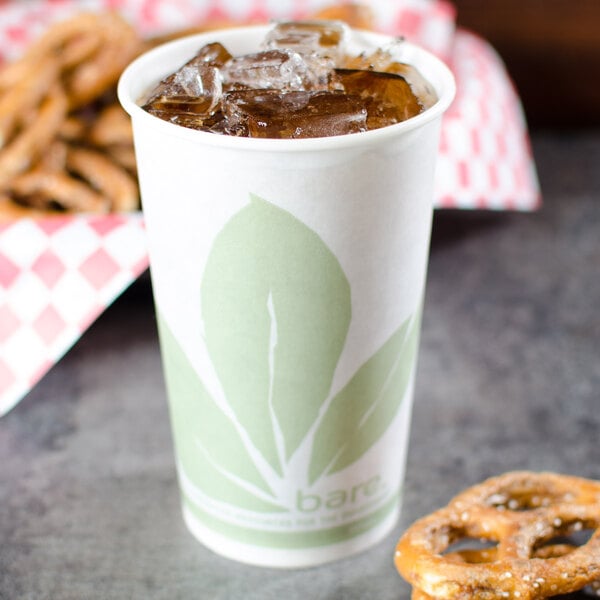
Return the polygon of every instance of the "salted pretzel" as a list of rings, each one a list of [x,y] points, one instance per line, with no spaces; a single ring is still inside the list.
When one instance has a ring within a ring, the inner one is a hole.
[[[78,64],[65,75],[65,84],[73,109],[84,105],[97,98],[117,83],[119,77],[124,69],[141,51],[141,42],[134,29],[123,19],[111,12],[96,14],[96,35],[100,36],[101,44],[92,56]]]
[[[600,482],[577,477],[550,473],[512,472],[488,480],[459,494],[445,507],[417,521],[404,534],[398,543],[394,561],[399,572],[413,587],[413,600],[479,599],[484,600],[502,600],[509,598],[524,600],[539,600],[580,590],[588,586],[597,593],[600,588]],[[466,542],[482,539],[493,545],[488,549],[452,550],[461,541]],[[587,541],[579,546],[566,543],[564,539],[581,530],[594,531]]]
[[[142,41],[131,26],[115,12],[81,13],[49,27],[43,35],[32,43],[21,58],[0,68],[0,217],[11,219],[30,212],[31,216],[60,211],[104,212],[138,210],[139,196],[135,175],[132,133],[128,117],[116,102],[115,87],[122,70],[143,48]]]
[[[0,188],[6,186],[14,176],[26,170],[33,165],[44,149],[52,140],[61,125],[67,110],[67,100],[63,91],[58,85],[53,85],[41,102],[38,110],[30,116],[26,112],[23,117],[19,134],[7,144],[0,154]]]

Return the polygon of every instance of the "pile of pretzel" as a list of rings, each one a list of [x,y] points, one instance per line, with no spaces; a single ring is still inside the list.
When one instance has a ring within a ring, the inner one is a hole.
[[[459,494],[445,507],[417,521],[404,534],[397,545],[395,563],[400,573],[413,587],[412,600],[502,600],[506,599],[540,600],[583,590],[600,596],[600,482],[576,477],[549,473],[512,472],[488,480]]]
[[[21,214],[27,207],[35,212],[53,210],[102,212],[135,210],[139,205],[131,131],[128,117],[116,104],[115,85],[123,69],[142,49],[141,41],[131,26],[114,13],[92,14],[85,13],[52,26],[15,62],[3,66],[0,70],[0,203],[3,213]]]
[[[188,34],[242,24],[229,22],[206,23],[150,40],[142,40],[130,24],[116,13],[83,13],[53,25],[15,62],[0,66],[0,218],[43,215],[54,212],[115,212],[136,210],[140,207],[130,119],[117,103],[116,86],[119,76],[130,61],[149,47]],[[371,11],[359,5],[344,4],[326,8],[312,17],[341,19],[356,27],[371,28],[373,23]]]

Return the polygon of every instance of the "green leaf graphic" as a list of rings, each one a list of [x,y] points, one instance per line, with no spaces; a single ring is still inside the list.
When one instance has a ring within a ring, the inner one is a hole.
[[[207,347],[229,404],[257,448],[276,471],[281,475],[283,463],[291,457],[314,422],[329,392],[334,372],[346,338],[351,316],[350,287],[337,259],[316,234],[291,214],[253,195],[250,203],[229,221],[216,238],[204,272],[201,291],[202,309]]]
[[[273,496],[271,491],[248,456],[238,433],[230,421],[215,404],[163,319],[159,316],[158,321],[166,383],[170,404],[171,417],[177,454],[181,466],[189,479],[198,487],[212,497],[247,509],[267,512],[280,511],[282,508],[263,499],[239,485],[226,473],[249,483],[265,496]]]
[[[377,441],[390,424],[399,408],[409,382],[417,347],[420,318],[409,318],[368,361],[364,363],[345,387],[333,399],[316,432],[309,469],[309,483],[313,483],[322,475],[335,473],[356,461]]]

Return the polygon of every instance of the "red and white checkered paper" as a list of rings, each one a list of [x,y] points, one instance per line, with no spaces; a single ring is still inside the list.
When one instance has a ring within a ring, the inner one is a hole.
[[[43,220],[23,219],[11,224],[0,224],[0,414],[9,410],[63,355],[110,303],[148,267],[143,221],[140,215],[52,218]]]
[[[146,269],[148,262],[141,214],[66,217],[37,220],[22,219],[0,225],[0,416],[10,410],[79,338],[103,310]],[[437,208],[512,210],[533,210],[539,206],[540,193],[520,102],[500,60],[488,43],[474,35],[454,28],[454,5],[444,0],[365,0],[374,10],[380,31],[402,36],[431,50],[449,63],[457,78],[457,99],[444,117],[435,201]],[[0,3],[0,57],[6,61],[14,58],[51,23],[65,18],[77,11],[111,9],[120,11],[146,36],[211,20],[265,21],[271,18],[300,18],[333,1],[321,0],[32,0]]]

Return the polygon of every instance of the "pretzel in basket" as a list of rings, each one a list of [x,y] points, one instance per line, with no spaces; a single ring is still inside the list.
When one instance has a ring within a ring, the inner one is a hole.
[[[122,70],[143,48],[142,42],[132,27],[116,13],[82,13],[49,27],[41,37],[32,43],[21,58],[0,68],[0,217],[13,218],[29,213],[33,216],[60,211],[108,212],[136,210],[139,206],[131,128],[127,116],[116,103],[115,86]]]
[[[600,482],[571,476],[548,473],[512,472],[488,480],[459,494],[445,507],[419,520],[406,531],[397,545],[395,563],[399,572],[413,587],[413,600],[471,599],[500,600],[511,598],[522,600],[539,600],[580,590],[588,586],[598,594],[600,578]],[[484,540],[493,545],[489,548],[448,551],[460,541]],[[581,530],[593,531],[589,539],[579,547],[564,540]]]

